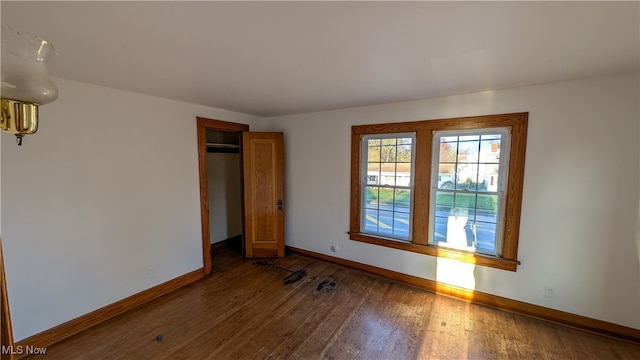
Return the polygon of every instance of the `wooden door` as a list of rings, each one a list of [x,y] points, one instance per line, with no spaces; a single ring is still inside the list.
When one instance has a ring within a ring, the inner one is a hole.
[[[284,257],[284,166],[283,133],[275,132],[243,132],[243,168],[244,190],[245,232],[245,256],[249,258]]]

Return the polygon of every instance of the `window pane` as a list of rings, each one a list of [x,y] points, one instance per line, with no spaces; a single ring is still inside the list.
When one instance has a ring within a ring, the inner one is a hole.
[[[449,136],[447,137],[441,137],[441,142],[456,142],[458,141],[458,137],[456,136]]]
[[[380,184],[380,163],[368,163],[367,166],[367,184],[370,185]]]
[[[478,185],[478,191],[483,191],[498,192],[498,187],[499,164],[479,164]]]
[[[462,216],[467,217],[473,219],[475,215],[476,201],[476,195],[473,193],[455,193],[454,201],[454,205],[455,209],[452,215],[458,216]]]
[[[453,189],[455,182],[455,164],[440,164],[438,168],[438,188],[443,189]]]
[[[370,162],[380,162],[380,147],[378,146],[370,146],[369,148],[368,146],[368,151],[367,160]]]
[[[396,160],[396,146],[384,146],[384,144],[381,148],[380,152],[380,156],[381,162],[395,162]]]
[[[410,163],[396,163],[396,186],[410,186],[411,182],[412,164]]]
[[[370,139],[368,140],[367,141],[367,146],[369,147],[376,146],[380,146],[381,144],[381,140],[379,139]]]
[[[364,231],[373,232],[377,232],[378,230],[378,211],[373,209],[365,209],[365,218],[363,222],[364,224]]]
[[[407,189],[395,189],[395,196],[394,211],[399,212],[406,213],[410,213],[411,190]]]
[[[441,139],[439,162],[449,162],[453,163],[456,162],[458,144],[456,143],[450,143],[442,142],[442,140]]]
[[[460,248],[463,248],[467,246],[473,246],[475,235],[473,229],[473,220],[468,217],[465,213],[460,211],[458,215],[451,215],[446,219],[447,229],[445,242],[449,245]],[[460,209],[456,208],[456,212]]]
[[[394,188],[384,187],[379,189],[379,196],[378,201],[381,209],[390,210],[392,210],[394,198]]]
[[[393,235],[394,213],[391,211],[384,211],[380,210],[377,221],[378,228],[378,232],[382,234],[389,235]]]
[[[403,145],[412,144],[412,138],[408,137],[410,138],[399,138],[398,137],[397,142],[399,145]]]
[[[395,146],[397,142],[397,139],[395,138],[387,138],[385,139],[381,139],[382,146],[383,145],[388,145]]]
[[[410,163],[411,161],[411,145],[399,145],[397,148],[397,161],[399,162],[403,162]]]
[[[453,208],[454,200],[454,193],[437,191],[436,194],[435,215],[445,217],[449,216]]]
[[[396,177],[396,185],[399,186],[410,186],[411,182],[410,181],[410,176],[400,175]]]
[[[437,216],[435,217],[434,226],[434,232],[433,236],[434,242],[446,242],[447,226],[447,217],[443,217]]]
[[[409,237],[410,215],[407,213],[395,213],[394,218],[393,235],[397,237],[405,238],[405,239]]]
[[[457,169],[457,178],[456,189],[460,190],[464,190],[477,191],[478,164],[458,164]]]
[[[396,173],[396,163],[382,163],[381,166],[381,171],[380,184],[383,185],[389,185],[394,186],[396,185],[396,181],[395,177]]]
[[[395,184],[395,176],[391,175],[386,175],[382,174],[381,177],[380,184],[383,185],[387,185],[394,186]]]
[[[458,155],[458,162],[467,162],[478,163],[479,141],[468,141],[462,142],[462,140],[459,144]]]
[[[436,216],[434,220],[434,228],[433,241],[436,243],[440,243],[450,245],[455,247],[462,248],[473,246],[475,235],[473,226],[473,222],[466,217],[454,216],[453,215],[445,217]]]
[[[481,142],[481,145],[479,162],[488,163],[499,163],[500,147],[500,140],[487,140]]]
[[[497,224],[493,223],[485,223],[479,221],[475,223],[475,228],[476,238],[475,245],[476,249],[489,253],[495,253],[496,233],[497,228]]]
[[[488,195],[478,194],[477,197],[476,220],[480,221],[497,223],[498,207],[498,195]]]
[[[374,187],[368,186],[365,189],[365,207],[368,208],[373,208],[377,209],[378,207],[378,187]]]

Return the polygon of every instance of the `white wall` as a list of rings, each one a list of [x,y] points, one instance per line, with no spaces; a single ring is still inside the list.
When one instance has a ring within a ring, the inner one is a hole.
[[[241,169],[240,154],[228,153],[207,153],[210,223],[210,242],[213,244],[230,238],[242,234],[242,202]]]
[[[488,293],[640,329],[640,263],[636,231],[639,196],[639,95],[638,74],[548,84],[407,102],[265,119],[266,130],[285,131],[287,219],[286,232],[287,245],[344,258],[412,275],[469,287]],[[529,111],[529,132],[526,161],[519,254],[522,265],[514,272],[441,260],[432,257],[349,240],[346,232],[349,228],[350,130],[353,125],[504,113]],[[441,275],[445,265],[453,266],[456,275],[453,279]],[[555,298],[544,298],[545,285],[554,286]],[[339,253],[333,253],[328,250],[333,241],[339,241]]]
[[[2,232],[14,335],[19,340],[156,285],[202,267],[202,258],[196,116],[232,121],[254,125],[257,119],[251,116],[60,79],[56,79],[60,94],[58,101],[41,107],[41,125],[37,134],[25,137],[22,147],[16,147],[12,135],[2,134]],[[155,277],[148,279],[148,268],[155,269]]]

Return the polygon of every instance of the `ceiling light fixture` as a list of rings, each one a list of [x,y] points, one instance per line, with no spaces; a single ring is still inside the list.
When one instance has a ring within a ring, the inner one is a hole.
[[[58,96],[58,89],[46,70],[45,63],[49,56],[55,52],[53,45],[47,41],[39,37],[18,32],[10,27],[3,27],[2,32],[1,91],[1,107],[0,130],[17,135],[17,145],[22,145],[22,139],[24,135],[36,133],[38,126],[38,107],[56,100]]]

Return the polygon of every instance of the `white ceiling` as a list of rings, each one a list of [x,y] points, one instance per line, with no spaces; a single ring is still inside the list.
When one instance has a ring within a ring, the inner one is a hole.
[[[567,2],[212,2],[15,2],[1,1],[2,25],[43,37],[54,44],[60,54],[49,61],[49,70],[54,76],[265,117],[433,97],[571,79],[638,71],[640,62],[639,3]]]

